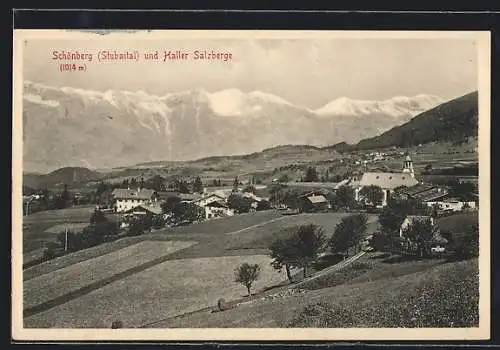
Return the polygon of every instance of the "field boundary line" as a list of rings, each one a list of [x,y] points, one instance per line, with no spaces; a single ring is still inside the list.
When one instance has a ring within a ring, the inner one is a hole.
[[[336,272],[346,267],[360,258],[366,254],[366,252],[362,251],[334,265],[320,271],[316,274],[305,279],[293,285],[290,285],[290,287],[296,288],[306,283],[314,280],[327,274],[332,272]]]
[[[170,255],[173,253],[170,253],[147,262],[133,267],[104,279],[92,283],[64,294],[55,298],[30,307],[23,310],[23,318],[29,317],[48,310],[52,308],[63,304],[101,288],[107,285],[148,269],[170,260]],[[178,251],[188,249],[192,246],[190,246]]]
[[[274,222],[283,220],[287,218],[287,216],[280,216],[282,217],[275,218],[268,221],[262,222],[261,223],[246,227],[242,229],[225,233],[227,235],[239,234],[239,233],[255,228],[269,224]]]

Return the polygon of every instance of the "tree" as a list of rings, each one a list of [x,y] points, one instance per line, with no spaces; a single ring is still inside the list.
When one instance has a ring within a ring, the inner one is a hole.
[[[283,174],[278,180],[278,182],[282,183],[286,183],[290,181],[290,179],[288,175],[287,174]]]
[[[128,188],[130,184],[128,179],[124,179],[122,182],[122,186],[126,188]]]
[[[358,194],[363,197],[365,201],[375,207],[382,204],[383,196],[383,191],[381,187],[375,185],[371,185],[362,187]]]
[[[298,227],[297,234],[293,238],[295,241],[295,248],[298,255],[298,261],[303,269],[304,277],[307,278],[309,265],[316,260],[319,253],[324,249],[326,242],[326,238],[322,228],[313,224],[308,225],[303,225]]]
[[[304,177],[304,182],[315,182],[319,181],[318,175],[316,169],[313,167],[308,167],[306,170],[305,179]]]
[[[434,227],[430,219],[424,219],[420,220],[415,220],[402,230],[402,236],[406,241],[406,252],[412,252],[415,246],[417,253],[417,255],[421,257],[424,256],[426,246],[430,243],[434,235]]]
[[[204,187],[203,183],[200,178],[201,177],[197,176],[194,182],[193,187],[193,192],[198,193],[203,193]]]
[[[282,197],[282,202],[289,208],[293,209],[297,209],[299,206],[299,198],[301,194],[296,190],[289,190],[285,192],[284,193]]]
[[[383,232],[378,231],[374,233],[371,240],[370,239],[370,244],[372,248],[378,251],[384,252],[390,250],[391,238],[389,235]]]
[[[271,208],[271,205],[269,201],[264,199],[259,202],[258,203],[256,209],[257,211],[268,210]]]
[[[158,175],[155,175],[149,179],[148,180],[145,185],[145,187],[152,189],[159,192],[159,191],[163,191],[165,188],[164,182],[165,180],[162,176]]]
[[[178,180],[175,185],[179,192],[183,194],[187,194],[190,193],[189,187],[186,181],[182,180]]]
[[[286,272],[287,277],[291,284],[292,281],[291,267],[295,267],[299,265],[298,262],[298,253],[296,249],[295,240],[290,238],[286,239],[279,238],[270,244],[270,256],[273,260],[271,264],[273,268],[279,271],[284,267]]]
[[[335,210],[338,204],[338,200],[337,195],[334,191],[330,191],[327,193],[327,197],[326,197],[331,208]]]
[[[67,184],[64,184],[64,188],[62,193],[61,194],[61,199],[63,206],[63,208],[67,207],[70,202],[71,198],[70,193],[69,193]]]
[[[237,192],[239,187],[239,181],[237,176],[236,176],[233,183],[233,192]]]
[[[136,178],[132,178],[130,179],[130,183],[129,183],[131,188],[133,188],[137,187],[137,182]]]
[[[281,204],[283,197],[284,191],[286,187],[285,185],[281,184],[273,184],[270,188],[269,190],[270,194],[270,201],[276,205],[277,205]]]
[[[251,289],[252,285],[259,277],[261,269],[258,264],[252,264],[244,263],[238,267],[235,271],[235,282],[240,283],[246,287],[248,292],[248,296],[252,295],[251,294]]]
[[[205,219],[205,212],[203,208],[193,203],[187,202],[179,202],[173,209],[173,216],[177,222],[189,222],[191,223],[195,221],[199,221]]]
[[[348,249],[354,246],[356,251],[360,241],[365,236],[367,228],[367,217],[362,214],[354,214],[343,218],[341,220],[336,226],[333,236],[328,240],[328,245],[333,253],[344,253],[344,257],[348,257]]]
[[[336,192],[338,205],[343,208],[350,208],[354,206],[355,202],[355,196],[354,189],[348,186],[344,185],[343,185],[338,188]]]
[[[237,193],[233,193],[228,197],[227,202],[229,208],[234,210],[239,213],[245,213],[250,211],[252,204],[253,200],[249,198],[236,194]]]
[[[175,196],[169,196],[171,197],[167,197],[167,199],[161,205],[162,210],[164,214],[168,214],[173,212],[175,206],[181,203],[181,199],[179,197]]]
[[[474,195],[477,191],[477,190],[476,186],[472,183],[466,183],[468,182],[461,183],[457,181],[455,181],[450,187],[450,194],[452,197],[456,197],[460,199],[462,201],[471,201],[475,199]]]

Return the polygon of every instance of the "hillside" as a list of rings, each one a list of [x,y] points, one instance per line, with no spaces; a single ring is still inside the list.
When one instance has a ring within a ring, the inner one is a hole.
[[[154,325],[159,328],[167,327],[174,328],[190,327],[195,328],[277,327],[311,328],[378,327],[477,327],[479,319],[478,305],[479,293],[477,273],[478,269],[477,259],[452,263],[439,263],[434,266],[426,266],[417,262],[404,264],[389,264],[382,268],[369,268],[356,274],[352,281],[344,281],[338,285],[295,293],[284,294],[276,297],[266,296],[247,301],[243,301],[233,309],[215,313],[205,310],[165,320]]]
[[[39,174],[27,173],[23,174],[23,186],[40,189],[41,188],[48,187],[48,188],[64,184],[71,185],[97,180],[103,177],[101,173],[82,167],[64,167],[66,168],[61,168],[47,174]]]
[[[461,142],[465,140],[469,137],[477,137],[478,129],[478,92],[473,92],[463,96],[444,103],[434,108],[420,114],[416,116],[408,122],[402,125],[394,127],[378,136],[362,140],[355,146],[356,150],[382,148],[394,146],[401,147],[409,147],[434,141],[445,142]]]
[[[182,161],[206,157],[248,154],[278,145],[303,144],[322,146],[339,142],[356,142],[367,137],[371,137],[407,121],[416,115],[441,103],[439,96],[421,95],[410,97],[396,97],[382,101],[364,101],[345,98],[336,99],[321,108],[314,110],[295,105],[271,93],[255,91],[245,92],[235,89],[210,92],[199,89],[156,96],[143,91],[94,91],[65,87],[53,87],[25,81],[24,86],[23,106],[24,142],[23,152],[24,170],[46,172],[66,166],[81,166],[91,168],[110,168],[143,162],[170,161]]]

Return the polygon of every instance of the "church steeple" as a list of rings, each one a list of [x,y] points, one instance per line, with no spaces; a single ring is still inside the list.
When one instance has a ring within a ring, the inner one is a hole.
[[[413,163],[409,155],[407,154],[404,161],[402,173],[409,173],[413,178],[414,176],[414,174]]]

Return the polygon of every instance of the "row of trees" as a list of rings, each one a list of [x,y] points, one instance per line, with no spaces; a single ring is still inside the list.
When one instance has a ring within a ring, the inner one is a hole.
[[[168,184],[165,178],[160,175],[155,175],[150,178],[146,180],[142,177],[138,180],[136,178],[126,179],[122,181],[121,187],[129,188],[135,188],[139,187],[154,190],[158,192],[162,191],[166,191],[170,189],[174,189],[182,193],[203,193],[204,184],[198,175],[191,184],[188,181],[180,179],[175,180]]]
[[[298,228],[291,228],[282,234],[283,238],[276,239],[270,246],[270,256],[273,260],[271,265],[278,270],[285,269],[289,281],[292,282],[291,268],[302,268],[304,277],[308,276],[311,265],[317,261],[319,254],[329,249],[331,253],[341,254],[346,258],[349,254],[349,249],[354,247],[354,253],[358,252],[360,243],[366,233],[367,227],[367,218],[362,214],[354,214],[343,218],[336,226],[334,234],[327,240],[323,228],[312,224],[299,226]]]

